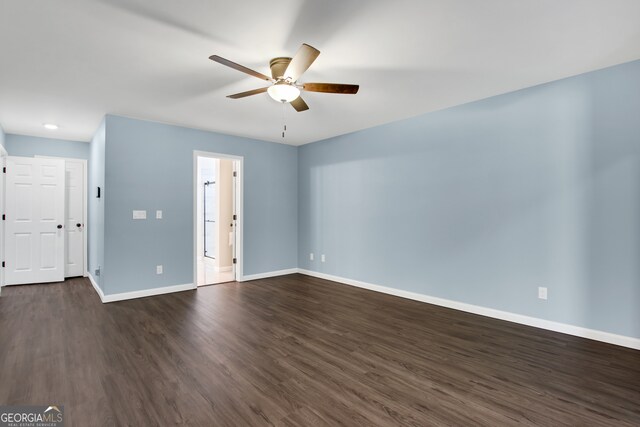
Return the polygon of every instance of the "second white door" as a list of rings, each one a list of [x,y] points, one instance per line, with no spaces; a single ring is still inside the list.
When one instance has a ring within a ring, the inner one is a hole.
[[[66,244],[65,263],[65,277],[84,276],[84,235],[85,229],[84,218],[85,194],[84,183],[85,169],[85,161],[79,160],[65,159],[65,200],[66,206],[65,229]]]

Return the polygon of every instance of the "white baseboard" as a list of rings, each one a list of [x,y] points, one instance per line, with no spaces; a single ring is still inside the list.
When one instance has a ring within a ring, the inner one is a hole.
[[[186,284],[163,287],[115,294],[109,294],[105,295],[91,274],[87,272],[87,276],[100,298],[102,303],[107,303],[151,296],[197,289],[192,283]]]
[[[378,292],[458,310],[489,317],[562,333],[640,350],[640,339],[586,328],[562,323],[479,306],[430,296],[413,292],[377,285],[318,272],[298,268],[299,273],[306,275]]]
[[[88,272],[86,272],[86,276],[90,281],[90,282],[98,294],[100,298],[101,302],[105,303],[104,302],[104,295],[101,289],[98,285],[93,276]]]
[[[197,289],[193,283],[189,283],[187,284],[183,284],[149,289],[113,294],[108,294],[104,296],[103,303],[106,303],[152,296]]]
[[[241,282],[261,279],[279,276],[298,273],[300,269],[296,268],[288,269],[268,272],[255,274],[251,275],[244,275],[239,281]]]

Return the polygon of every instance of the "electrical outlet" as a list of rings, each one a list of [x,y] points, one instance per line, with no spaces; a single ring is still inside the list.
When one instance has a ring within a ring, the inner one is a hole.
[[[161,265],[157,265],[156,268],[156,274],[161,275],[159,274],[163,274],[163,266]]]
[[[163,215],[162,210],[156,210],[156,219],[162,219]]]
[[[547,300],[548,295],[546,287],[538,287],[538,298],[543,300]]]
[[[146,210],[133,210],[133,219],[136,220],[142,220],[146,219]]]
[[[321,257],[321,262],[322,262],[324,263],[326,259],[325,258],[325,254],[322,254]]]
[[[314,261],[314,253],[310,253],[309,258],[310,261]]]

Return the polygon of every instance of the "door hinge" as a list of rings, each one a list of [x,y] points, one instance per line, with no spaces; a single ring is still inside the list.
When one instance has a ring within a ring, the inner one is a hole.
[[[235,213],[233,216],[233,220],[237,220],[237,216]]]
[[[4,269],[5,265],[5,261],[2,262],[2,266]]]
[[[232,260],[233,264],[235,264],[237,263],[237,259],[235,258],[233,258],[233,262]]]
[[[233,171],[233,177],[237,177],[237,172],[235,171]]]
[[[3,173],[6,173],[6,167],[3,167]]]
[[[6,220],[6,216],[4,213],[2,216],[2,220]]]

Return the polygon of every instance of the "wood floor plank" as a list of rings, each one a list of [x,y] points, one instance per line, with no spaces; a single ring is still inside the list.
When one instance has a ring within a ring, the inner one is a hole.
[[[0,404],[64,404],[67,426],[103,425],[284,426],[389,425],[428,426],[463,425],[606,425],[627,426],[640,425],[640,352],[628,349],[372,292],[302,275],[291,275],[239,284],[229,283],[172,294],[102,305],[87,279],[78,278],[55,284],[4,287],[0,305]]]

